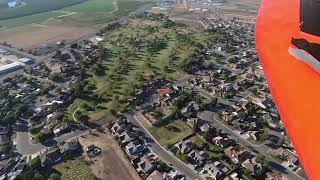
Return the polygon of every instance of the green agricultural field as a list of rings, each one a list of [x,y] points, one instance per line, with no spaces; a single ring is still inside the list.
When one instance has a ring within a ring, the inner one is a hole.
[[[0,16],[0,20],[4,20],[35,14],[47,12],[54,10],[60,9],[64,7],[70,6],[83,2],[88,1],[86,0],[24,0],[23,2],[27,3],[26,4],[20,7],[12,8],[2,8],[1,11]]]
[[[50,11],[52,12],[48,12],[37,14],[26,16],[16,18],[5,20],[0,20],[0,26],[13,27],[25,25],[27,24],[38,23],[42,22],[48,19],[53,17],[57,17],[61,15],[62,15],[66,14],[62,12]]]
[[[17,8],[11,8],[9,9],[5,3],[2,3],[6,8],[0,9],[0,26],[10,27],[14,27],[34,23],[40,23],[45,22],[45,24],[59,25],[78,26],[91,27],[96,25],[98,26],[106,23],[126,15],[130,12],[135,10],[144,5],[149,4],[153,2],[153,0],[62,0],[64,1],[56,0],[32,0],[32,3],[23,7],[19,7],[19,11],[17,11]],[[2,1],[4,0],[0,0],[0,6]],[[2,14],[2,11],[7,12]],[[36,4],[32,6],[31,4]]]
[[[206,34],[200,31],[187,27],[164,27],[164,23],[151,21],[137,20],[132,20],[129,24],[106,34],[106,38],[104,45],[106,52],[105,56],[98,62],[93,71],[90,72],[92,76],[87,80],[89,85],[95,87],[95,90],[88,93],[88,97],[81,100],[76,100],[70,107],[68,113],[69,118],[73,118],[72,114],[81,101],[91,107],[89,110],[80,106],[80,112],[77,113],[76,118],[85,117],[92,121],[104,120],[109,121],[115,120],[111,112],[124,110],[126,107],[126,100],[133,95],[135,88],[139,87],[146,81],[154,78],[161,77],[174,80],[182,77],[185,75],[181,67],[195,51],[195,45],[199,42],[206,38]],[[183,42],[179,39],[181,34],[185,33],[190,38]],[[152,47],[157,44],[158,48],[155,52],[145,47]],[[93,94],[99,96],[101,100],[98,102],[92,98]],[[141,45],[132,46],[136,43]]]
[[[108,12],[113,11],[115,7],[114,6],[115,1],[113,0],[87,0],[89,1],[72,6],[61,9],[63,11],[68,11],[82,13],[94,13],[99,12],[103,13],[104,12]]]

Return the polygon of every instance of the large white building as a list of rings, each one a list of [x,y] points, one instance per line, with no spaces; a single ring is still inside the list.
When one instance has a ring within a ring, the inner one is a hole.
[[[22,68],[22,64],[17,62],[13,62],[15,63],[12,63],[0,66],[0,75],[3,74],[11,72],[19,69]]]
[[[25,57],[23,57],[19,58],[18,56],[11,54],[8,52],[4,50],[0,49],[0,75],[1,75],[12,72],[18,70],[22,68],[28,64],[32,64],[33,62],[33,60],[29,58]]]

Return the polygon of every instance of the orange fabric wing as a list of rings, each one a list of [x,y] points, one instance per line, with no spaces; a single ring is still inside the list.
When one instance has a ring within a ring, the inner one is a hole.
[[[258,54],[266,75],[267,80],[273,97],[290,138],[298,154],[299,158],[303,165],[309,178],[316,180],[320,179],[320,123],[319,121],[320,109],[320,78],[319,73],[306,63],[298,60],[288,53],[288,49],[291,45],[291,38],[297,36],[307,36],[299,31],[299,14],[300,0],[263,0],[256,20],[255,36]],[[318,38],[309,36],[314,41],[319,41]]]

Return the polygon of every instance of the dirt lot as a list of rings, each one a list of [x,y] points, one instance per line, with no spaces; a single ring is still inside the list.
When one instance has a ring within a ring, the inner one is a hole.
[[[140,180],[140,177],[125,156],[123,152],[117,143],[113,138],[109,132],[102,133],[95,131],[88,135],[83,136],[79,138],[79,141],[83,147],[85,151],[89,145],[93,144],[97,146],[102,149],[102,154],[94,158],[90,159],[89,158],[86,153],[84,153],[85,159],[90,162],[92,162],[90,166],[92,170],[93,174],[102,179],[119,180]]]
[[[7,42],[18,48],[23,48],[27,50],[32,49],[45,43],[55,43],[62,40],[71,41],[79,38],[93,31],[93,29],[89,28],[77,28],[73,27],[55,26],[49,25],[32,24],[19,27],[7,29],[0,29],[0,42]]]
[[[171,15],[174,19],[178,19],[182,22],[182,19],[186,20],[190,22],[193,20],[199,20],[200,17],[214,18],[215,17],[239,17],[245,19],[252,20],[250,19],[255,19],[261,0],[228,0],[228,2],[220,5],[213,6],[207,7],[208,11],[205,12],[201,11],[189,11],[179,7],[175,8],[171,13]]]

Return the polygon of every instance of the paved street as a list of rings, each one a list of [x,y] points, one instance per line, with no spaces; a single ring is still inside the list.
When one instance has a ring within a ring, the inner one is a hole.
[[[294,172],[283,166],[271,157],[267,153],[270,148],[265,145],[265,143],[260,145],[257,145],[253,144],[247,140],[242,137],[233,130],[231,129],[226,125],[217,120],[215,116],[215,113],[209,111],[202,114],[201,119],[213,123],[233,137],[236,141],[237,142],[241,142],[242,145],[246,146],[247,149],[252,152],[256,154],[260,154],[265,155],[267,160],[270,161],[269,165],[273,168],[280,172],[282,175],[291,180],[299,179],[303,179]],[[192,78],[192,76],[188,76],[188,77],[176,83],[178,86],[178,84],[192,88],[193,88],[199,92],[203,97],[210,99],[216,97],[205,90],[193,86],[188,83],[188,79]],[[269,132],[273,135],[280,137],[282,136],[280,132],[275,132],[277,131],[270,130]],[[233,104],[225,99],[224,101],[220,101],[221,103],[228,104]]]
[[[36,154],[48,148],[49,147],[57,144],[85,134],[89,133],[89,129],[85,128],[80,130],[81,129],[76,129],[73,131],[69,133],[64,134],[58,137],[53,138],[53,140],[48,142],[46,145],[40,144],[34,144],[31,142],[31,138],[29,133],[28,130],[28,122],[25,120],[20,120],[17,124],[17,139],[16,137],[17,143],[17,151],[23,155],[31,155]]]
[[[169,165],[171,164],[175,169],[181,173],[186,175],[188,178],[189,179],[202,179],[195,171],[190,168],[184,163],[178,159],[162,147],[153,137],[134,117],[135,116],[131,113],[129,114],[125,114],[125,115],[129,121],[133,123],[136,126],[144,133],[146,137],[152,140],[149,144],[150,144],[150,147],[155,154],[163,161],[167,164]]]
[[[17,142],[17,146],[16,147],[18,152],[24,155],[34,154],[46,149],[46,146],[45,146],[41,144],[33,144],[30,139],[30,136],[28,130],[28,122],[24,120],[20,120],[17,124],[17,136],[16,138]]]

